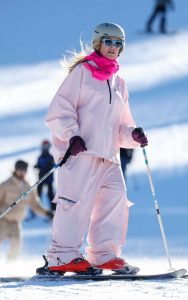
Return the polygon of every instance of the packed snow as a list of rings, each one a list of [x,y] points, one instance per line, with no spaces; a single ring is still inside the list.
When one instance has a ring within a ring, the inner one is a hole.
[[[186,0],[175,1],[176,10],[168,13],[168,27],[177,31],[173,34],[163,35],[158,34],[147,35],[142,32],[147,18],[152,10],[152,1],[146,0],[135,1],[119,0],[115,8],[114,2],[96,0],[94,6],[86,1],[17,0],[17,1],[3,1],[0,5],[0,34],[2,43],[0,51],[0,137],[1,141],[0,154],[0,181],[5,180],[12,171],[15,160],[22,158],[30,162],[28,179],[32,184],[38,179],[33,167],[36,161],[41,140],[51,137],[44,123],[44,119],[49,103],[66,74],[59,62],[68,49],[74,48],[79,49],[79,41],[80,35],[86,42],[90,42],[93,26],[106,20],[118,23],[127,29],[127,43],[125,52],[120,59],[121,67],[121,74],[126,80],[129,89],[131,110],[138,125],[146,130],[150,144],[146,149],[167,237],[173,268],[188,268],[188,212],[187,199],[188,157],[187,153],[188,145],[188,84],[188,23],[187,14],[188,4]],[[0,283],[0,299],[6,300],[39,299],[122,299],[187,299],[188,293],[187,278],[178,280],[125,282],[120,281],[92,282],[35,282],[28,281],[20,283]],[[134,154],[133,161],[128,168],[127,179],[128,197],[135,204],[130,210],[129,227],[126,244],[121,255],[131,264],[138,265],[145,274],[164,272],[169,269],[158,224],[142,151],[138,149]],[[47,218],[36,217],[23,223],[23,252],[20,261],[12,265],[7,264],[5,256],[8,244],[0,245],[0,276],[33,276],[36,268],[43,265],[42,255],[45,254],[50,242],[51,224]],[[48,206],[44,193],[43,205]]]

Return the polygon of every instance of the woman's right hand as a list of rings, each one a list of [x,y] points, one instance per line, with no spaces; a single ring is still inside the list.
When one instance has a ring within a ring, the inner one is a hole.
[[[78,153],[82,152],[87,151],[86,145],[84,140],[79,136],[74,136],[70,139],[69,143],[71,155],[76,156]]]

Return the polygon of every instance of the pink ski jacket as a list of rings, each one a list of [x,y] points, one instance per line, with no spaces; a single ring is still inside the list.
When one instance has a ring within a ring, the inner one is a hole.
[[[140,145],[133,140],[131,133],[135,127],[135,123],[131,114],[128,101],[128,92],[124,80],[115,73],[108,81],[104,80],[102,81],[94,78],[89,70],[85,68],[83,64],[78,64],[65,79],[56,94],[50,105],[46,118],[46,123],[52,132],[53,146],[52,151],[56,161],[63,157],[69,145],[69,139],[76,135],[80,136],[86,141],[87,151],[79,153],[78,156],[86,156],[103,158],[120,164],[119,147],[128,148],[134,148]]]

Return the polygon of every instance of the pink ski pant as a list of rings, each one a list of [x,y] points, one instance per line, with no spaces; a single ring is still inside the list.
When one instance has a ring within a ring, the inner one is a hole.
[[[85,236],[88,232],[87,238],[88,246],[85,250],[87,254],[87,258],[92,265],[96,265],[101,264],[121,254],[121,247],[124,243],[128,224],[128,201],[126,197],[126,189],[120,165],[101,158],[81,156],[79,157],[71,157],[64,166],[59,169],[58,178],[58,186],[56,196],[54,202],[56,202],[57,206],[53,222],[52,233],[52,241],[48,252],[49,262],[52,266],[59,257],[63,263],[67,263],[74,259],[81,256],[80,249],[83,244]]]

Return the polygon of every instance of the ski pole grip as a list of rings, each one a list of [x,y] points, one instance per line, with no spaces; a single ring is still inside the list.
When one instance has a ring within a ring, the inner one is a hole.
[[[71,156],[70,147],[69,147],[66,152],[63,158],[58,164],[59,167],[60,165],[60,167],[64,164],[66,163],[67,159]]]

